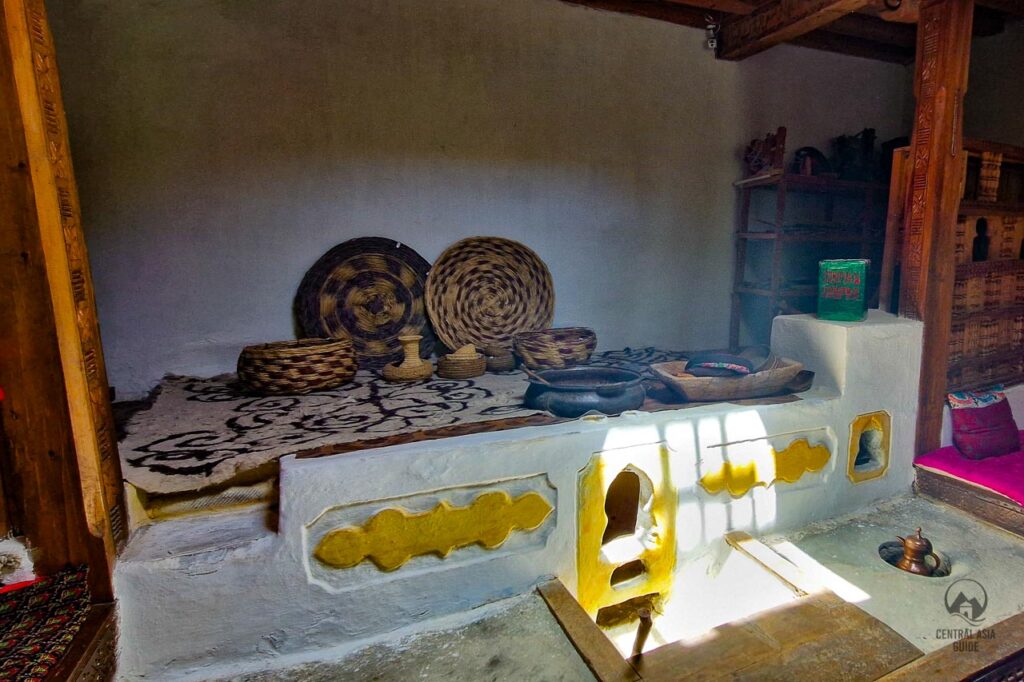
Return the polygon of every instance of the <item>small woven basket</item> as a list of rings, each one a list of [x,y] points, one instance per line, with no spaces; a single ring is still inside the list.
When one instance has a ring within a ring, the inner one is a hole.
[[[509,349],[497,344],[491,344],[483,349],[483,353],[486,358],[486,370],[493,373],[513,371],[516,367],[516,363],[514,355]]]
[[[284,341],[248,346],[244,348],[239,357],[237,367],[238,380],[252,392],[265,395],[288,394],[300,394],[334,388],[350,380],[357,370],[357,362],[352,342],[346,339],[326,339],[309,338],[293,341]]]
[[[449,356],[444,356],[438,359],[437,366],[437,373],[440,377],[459,380],[468,379],[480,376],[484,374],[486,370],[486,359],[482,354],[478,354],[475,358],[456,358]]]
[[[493,373],[508,372],[514,370],[516,367],[515,357],[510,353],[504,355],[486,357],[486,370]]]
[[[431,378],[433,374],[433,367],[429,361],[424,360],[421,364],[411,367],[407,367],[397,363],[391,363],[385,366],[382,370],[382,375],[385,380],[391,382],[410,382],[427,380]]]
[[[524,365],[531,369],[562,369],[586,362],[595,350],[597,339],[593,330],[581,327],[569,327],[519,333],[514,338],[514,347],[516,352],[522,359]]]

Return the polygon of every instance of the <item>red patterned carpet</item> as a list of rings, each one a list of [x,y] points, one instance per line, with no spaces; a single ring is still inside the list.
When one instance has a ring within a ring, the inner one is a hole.
[[[0,594],[0,682],[42,681],[67,650],[82,624],[89,607],[89,595],[86,582],[87,568],[82,568],[68,570],[12,592]]]

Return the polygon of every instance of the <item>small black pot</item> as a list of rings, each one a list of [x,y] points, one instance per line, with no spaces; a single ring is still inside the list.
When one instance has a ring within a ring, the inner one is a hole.
[[[575,418],[591,411],[612,415],[641,407],[646,397],[641,375],[627,370],[586,366],[565,369],[540,371],[536,374],[552,385],[547,385],[531,377],[524,401],[527,407],[549,411],[557,416]]]

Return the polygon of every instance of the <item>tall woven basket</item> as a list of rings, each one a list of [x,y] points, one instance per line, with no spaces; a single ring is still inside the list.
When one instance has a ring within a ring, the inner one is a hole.
[[[247,346],[240,354],[237,366],[238,379],[248,390],[261,395],[298,394],[331,389],[348,381],[355,375],[357,368],[356,356],[352,342],[347,339],[319,339],[311,338]]]

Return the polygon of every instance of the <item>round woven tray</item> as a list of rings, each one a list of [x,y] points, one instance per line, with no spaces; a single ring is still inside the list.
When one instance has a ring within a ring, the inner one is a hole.
[[[435,339],[426,314],[424,292],[429,263],[411,248],[389,239],[368,237],[350,240],[332,248],[320,258],[304,276],[295,298],[295,311],[301,327],[309,337],[351,338],[361,367],[376,368],[404,359],[397,337],[403,335],[421,335],[420,355],[428,358],[433,350]]]
[[[331,389],[348,381],[356,374],[357,364],[352,343],[346,339],[302,339],[294,341],[283,341],[244,347],[237,362],[237,378],[248,390],[260,394],[298,394]]]
[[[529,248],[513,240],[491,237],[476,237],[459,241],[444,251],[432,267],[427,282],[426,295],[427,307],[437,335],[448,348],[458,348],[469,343],[481,347],[494,343],[507,344],[516,333],[549,327],[553,318],[554,294],[551,275],[543,261]]]

